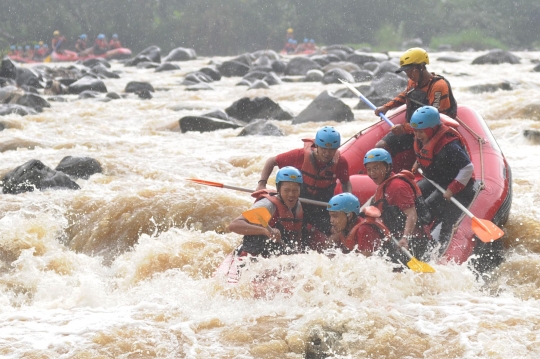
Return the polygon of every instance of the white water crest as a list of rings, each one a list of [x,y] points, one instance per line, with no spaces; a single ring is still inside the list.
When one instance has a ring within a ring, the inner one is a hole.
[[[340,90],[343,86],[318,83],[284,83],[267,89],[249,90],[244,86],[235,86],[240,78],[225,78],[211,84],[216,90],[192,92],[180,84],[186,74],[226,58],[205,58],[179,63],[181,70],[161,73],[114,63],[112,70],[121,71],[121,79],[105,79],[108,91],[122,93],[128,81],[149,81],[156,89],[151,100],[142,100],[133,95],[114,101],[78,100],[76,95],[63,95],[69,102],[55,102],[41,114],[23,117],[11,115],[0,118],[7,128],[1,132],[0,176],[34,158],[53,168],[66,156],[87,156],[99,160],[104,172],[79,181],[80,190],[50,190],[0,196],[0,357],[13,358],[509,358],[540,358],[540,145],[523,137],[523,129],[540,129],[540,73],[532,72],[540,52],[520,52],[521,64],[471,65],[472,60],[483,53],[430,53],[429,70],[443,75],[451,82],[457,102],[473,107],[484,117],[512,168],[514,198],[504,241],[507,248],[506,260],[487,280],[480,279],[465,265],[430,263],[437,273],[393,272],[391,266],[379,258],[339,254],[332,258],[314,253],[269,259],[252,263],[236,287],[212,276],[215,269],[242,239],[226,230],[229,222],[250,206],[253,199],[246,193],[188,183],[185,178],[198,178],[254,189],[267,157],[301,146],[301,138],[311,138],[321,125],[335,125],[345,140],[379,119],[369,110],[353,110],[356,121],[344,123],[329,122],[292,125],[290,121],[272,121],[287,134],[282,137],[236,137],[242,129],[180,133],[178,119],[226,107],[242,97],[267,96],[297,116],[322,90]],[[468,90],[469,86],[496,83],[508,81],[514,90],[474,94]],[[271,278],[260,298],[254,298],[253,280],[259,280],[262,273],[272,273]],[[451,63],[436,61],[442,54],[463,58],[461,62]],[[343,99],[353,109],[358,99]]]

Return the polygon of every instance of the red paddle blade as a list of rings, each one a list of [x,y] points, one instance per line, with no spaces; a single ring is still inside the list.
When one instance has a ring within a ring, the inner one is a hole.
[[[251,223],[257,224],[261,224],[263,227],[267,227],[270,220],[272,216],[268,210],[267,208],[261,207],[257,208],[246,211],[242,213],[242,216]]]
[[[484,219],[480,219],[476,217],[472,217],[472,227],[473,231],[478,238],[483,242],[489,243],[496,240],[500,238],[504,235],[504,232],[492,222]]]
[[[186,180],[199,184],[216,187],[222,187],[225,186],[221,183],[204,180],[191,178],[187,178]]]

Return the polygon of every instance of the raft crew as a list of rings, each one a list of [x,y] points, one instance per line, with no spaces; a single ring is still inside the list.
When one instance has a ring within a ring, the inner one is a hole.
[[[426,252],[431,239],[430,231],[428,225],[432,220],[422,197],[422,193],[414,180],[414,175],[408,171],[403,171],[397,174],[392,171],[392,159],[389,152],[383,149],[376,148],[367,152],[364,158],[364,164],[368,175],[378,186],[371,204],[379,209],[382,215],[382,221],[388,228],[400,246],[409,249],[416,257],[422,257]],[[406,263],[408,259],[403,255],[402,251],[392,251],[387,254],[394,260]]]
[[[446,189],[444,195],[425,179],[420,180],[418,184],[436,220],[434,227],[441,222],[439,241],[445,244],[451,239],[454,225],[459,219],[463,213],[456,205],[449,200],[452,196],[466,207],[471,203],[475,195],[474,186],[474,166],[470,159],[465,143],[458,131],[451,127],[441,124],[440,115],[436,108],[429,106],[425,106],[416,110],[411,119],[411,125],[414,130],[414,148],[416,155],[416,162],[413,169],[421,168],[425,176]]]
[[[275,166],[279,168],[290,166],[297,168],[302,172],[303,178],[301,197],[319,201],[328,202],[333,196],[338,179],[341,183],[343,192],[351,192],[351,185],[349,181],[348,162],[344,157],[340,157],[338,149],[340,145],[341,139],[339,132],[330,126],[324,126],[318,130],[314,139],[303,139],[304,147],[286,152],[269,158],[264,165],[256,190],[266,189],[267,181]],[[313,225],[320,231],[328,235],[331,231],[331,224],[325,207],[312,204],[304,204],[305,223]]]
[[[109,43],[109,49],[117,49],[122,47],[121,43],[118,38],[118,36],[115,32],[115,34],[113,34],[111,39]]]
[[[80,53],[87,49],[87,35],[85,34],[81,34],[76,42],[75,46],[75,50]]]
[[[96,39],[93,46],[93,53],[96,55],[100,55],[105,53],[109,50],[109,46],[106,38],[104,34],[99,34]]]
[[[332,233],[329,238],[329,243],[333,244],[345,253],[354,252],[361,253],[368,256],[382,247],[385,238],[391,235],[389,230],[380,219],[380,211],[374,207],[367,207],[361,214],[360,207],[360,203],[357,197],[349,193],[342,193],[331,198],[328,204],[327,210],[329,211],[330,221],[332,225]]]
[[[411,117],[415,110],[422,106],[429,105],[437,108],[439,112],[455,118],[457,114],[457,104],[452,92],[450,84],[444,77],[427,71],[426,66],[429,62],[428,54],[424,49],[418,48],[411,48],[404,52],[400,59],[400,68],[395,72],[398,73],[404,71],[409,79],[406,89],[391,101],[382,106],[375,109],[375,115],[384,114],[389,110],[407,104],[406,119],[407,123],[403,125],[395,125],[392,129],[385,137],[376,144],[376,147],[385,149],[395,156],[396,154],[413,148],[414,137],[413,130],[409,124]]]
[[[55,30],[53,33],[53,37],[51,41],[51,47],[53,52],[62,53],[64,52],[64,49],[66,45],[66,41],[65,37],[60,34],[59,30]]]
[[[268,223],[268,227],[248,222],[245,217],[241,215],[232,221],[229,226],[230,231],[244,235],[243,241],[237,252],[237,256],[261,256],[266,258],[275,255],[292,254],[304,251],[304,245],[302,239],[303,211],[302,206],[299,200],[303,178],[301,172],[293,167],[284,167],[277,172],[276,179],[277,192],[263,189],[255,192],[251,195],[257,198],[251,209],[263,207],[269,210],[272,217]]]

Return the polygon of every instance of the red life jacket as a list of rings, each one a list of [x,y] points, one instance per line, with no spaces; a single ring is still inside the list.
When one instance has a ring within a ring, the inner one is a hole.
[[[458,140],[466,151],[469,152],[465,142],[459,132],[453,128],[445,125],[440,125],[439,130],[434,135],[424,146],[420,147],[421,145],[420,141],[416,140],[414,142],[414,148],[417,160],[422,167],[426,168],[430,166],[436,154],[447,144],[453,141]]]
[[[256,201],[266,198],[272,202],[276,206],[276,210],[268,223],[269,227],[274,227],[280,230],[283,240],[289,242],[299,242],[301,238],[303,219],[303,210],[299,200],[295,208],[295,213],[285,205],[277,195],[277,192],[272,190],[263,189],[252,193],[252,197],[256,197]]]
[[[122,47],[120,41],[118,40],[111,39],[109,43],[109,48],[113,49],[117,49]]]
[[[416,197],[422,196],[422,193],[416,182],[414,181],[415,177],[410,171],[406,170],[402,170],[402,171],[389,177],[378,186],[372,201],[373,205],[377,206],[383,214],[382,204],[384,201],[384,194],[385,188],[388,183],[395,178],[399,178],[407,182],[412,188],[415,193]]]
[[[107,49],[108,47],[108,45],[106,41],[101,39],[96,39],[94,45],[101,49]]]
[[[341,245],[345,248],[350,251],[354,250],[355,246],[357,246],[357,233],[361,226],[372,226],[379,233],[382,238],[390,236],[391,234],[389,230],[379,218],[377,218],[366,216],[365,220],[364,218],[359,217],[356,225],[354,226],[346,237],[341,234],[340,239]]]
[[[337,151],[333,159],[321,169],[318,169],[316,162],[315,155],[313,151],[314,140],[310,139],[303,139],[304,143],[304,158],[301,170],[303,177],[303,186],[307,193],[313,195],[325,191],[329,191],[332,195],[336,182],[336,177],[335,173],[340,155],[339,151]]]

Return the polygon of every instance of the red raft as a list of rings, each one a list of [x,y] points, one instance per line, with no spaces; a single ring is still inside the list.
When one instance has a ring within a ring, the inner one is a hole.
[[[476,195],[468,209],[478,218],[489,220],[499,226],[504,225],[508,219],[512,200],[511,170],[501,150],[482,117],[476,111],[466,106],[459,106],[458,110],[457,123],[445,115],[441,115],[442,121],[457,128],[467,144],[474,167]],[[471,219],[464,214],[454,228],[454,233],[452,238],[445,248],[441,248],[439,262],[443,263],[454,262],[460,264],[468,260],[473,253],[475,257],[471,262],[476,270],[480,272],[488,271],[501,263],[503,259],[503,248],[502,241],[498,240],[491,243],[483,243],[475,237],[471,225]],[[361,131],[340,148],[340,154],[348,160],[350,177],[354,193],[363,204],[374,194],[376,186],[366,173],[362,162],[366,152],[375,147],[376,143],[391,129],[387,122],[381,121]],[[415,159],[413,150],[393,157],[394,171],[398,172],[403,169],[411,169]],[[405,124],[405,105],[386,114],[394,124]]]

